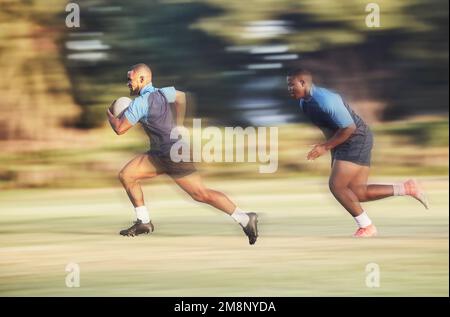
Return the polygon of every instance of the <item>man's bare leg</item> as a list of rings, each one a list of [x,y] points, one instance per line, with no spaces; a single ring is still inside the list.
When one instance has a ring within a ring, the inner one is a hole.
[[[159,174],[155,166],[151,162],[147,154],[140,154],[127,163],[119,173],[119,179],[124,187],[130,200],[134,207],[144,206],[144,198],[140,183],[140,180],[157,176]]]
[[[362,166],[349,162],[345,161],[335,160],[333,164],[332,171],[329,181],[329,187],[332,193],[342,206],[354,217],[359,216],[363,211],[358,198],[356,194],[351,190],[350,185],[351,182],[361,170]]]
[[[377,234],[375,226],[372,225],[372,222],[361,206],[358,196],[354,193],[350,187],[351,182],[362,170],[363,166],[346,161],[336,160],[333,163],[332,171],[329,182],[329,186],[331,191],[335,197],[340,203],[354,218],[359,228],[354,235],[354,237],[369,237],[374,236]]]
[[[248,236],[250,244],[254,244],[258,236],[257,227],[257,217],[256,213],[248,213],[244,212],[238,208],[236,206],[225,194],[205,187],[199,174],[198,173],[194,173],[181,178],[175,179],[175,182],[195,200],[204,203],[208,204],[216,208],[229,215],[241,225],[246,235]]]
[[[370,168],[366,166],[363,166],[360,171],[350,183],[350,187],[357,196],[360,202],[364,202],[377,200],[393,196],[402,196],[407,195],[413,197],[421,203],[428,209],[428,203],[425,195],[418,184],[415,180],[411,180],[401,183],[390,185],[367,184]]]
[[[367,166],[362,166],[359,171],[355,176],[350,182],[349,186],[352,191],[357,195],[359,201],[362,202],[372,201],[390,197],[394,195],[394,189],[393,185],[384,185],[368,184],[368,177],[371,169]]]
[[[230,215],[236,210],[236,205],[224,194],[218,191],[213,190],[208,188],[204,185],[200,176],[197,172],[192,174],[175,180],[175,182],[195,200],[204,203],[208,204]]]
[[[153,224],[151,222],[149,213],[144,201],[144,196],[140,184],[140,180],[154,177],[160,174],[156,168],[152,163],[148,155],[146,154],[140,154],[126,164],[119,174],[119,178],[124,187],[131,202],[135,208],[137,220],[135,224],[129,228],[121,231],[120,234],[126,236],[134,236],[143,233],[148,233],[154,230]]]

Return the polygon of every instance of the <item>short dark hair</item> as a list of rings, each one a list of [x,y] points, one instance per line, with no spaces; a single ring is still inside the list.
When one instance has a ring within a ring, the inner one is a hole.
[[[292,77],[296,77],[302,75],[306,75],[312,77],[312,75],[310,71],[304,68],[295,68],[290,70],[289,71],[287,75],[287,76]]]

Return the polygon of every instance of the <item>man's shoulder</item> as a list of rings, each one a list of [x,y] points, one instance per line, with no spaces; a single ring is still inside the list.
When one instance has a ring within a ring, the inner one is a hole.
[[[154,90],[148,91],[147,91],[138,97],[136,98],[142,98],[142,103],[147,106],[151,104],[158,103],[164,103],[166,102],[171,103],[175,101],[176,95],[176,89],[172,86],[168,86],[170,87],[155,88]]]
[[[133,99],[132,103],[135,107],[139,108],[143,107],[144,109],[148,104],[148,97],[150,93],[151,92],[146,92],[141,95],[137,96]]]
[[[333,98],[339,96],[339,94],[334,90],[328,88],[316,86],[314,86],[314,96],[316,96],[316,95],[323,98]]]
[[[329,89],[322,87],[315,86],[315,88],[313,92],[313,97],[320,106],[325,108],[332,107],[335,102],[341,100],[341,96],[336,92],[330,89]]]
[[[136,98],[136,99],[140,98],[140,102],[141,101],[145,103],[148,103],[149,99],[149,98],[153,97],[152,98],[157,95],[163,93],[160,88],[156,88],[153,90],[144,92],[144,93]]]
[[[157,90],[162,93],[165,97],[166,99],[169,103],[173,103],[175,101],[176,97],[176,90],[174,86],[170,86],[166,87],[160,88]]]

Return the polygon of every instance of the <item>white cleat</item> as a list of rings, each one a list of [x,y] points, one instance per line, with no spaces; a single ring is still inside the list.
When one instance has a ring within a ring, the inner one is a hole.
[[[376,227],[372,224],[368,226],[363,228],[359,228],[353,235],[354,238],[365,238],[376,237],[378,233]]]
[[[427,197],[425,193],[422,189],[419,183],[414,179],[410,179],[404,183],[405,189],[406,194],[414,198],[420,202],[426,209],[429,209],[429,205]]]

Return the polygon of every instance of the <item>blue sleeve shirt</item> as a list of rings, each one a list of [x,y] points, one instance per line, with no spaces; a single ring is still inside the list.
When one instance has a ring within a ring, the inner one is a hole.
[[[148,99],[149,94],[157,90],[159,90],[151,85],[153,84],[149,84],[140,90],[140,95],[133,100],[130,105],[126,110],[124,114],[128,121],[133,125],[134,125],[142,119],[145,119],[148,115],[149,110]],[[166,87],[159,89],[164,95],[169,103],[175,102],[176,98],[176,89],[173,87]]]
[[[310,119],[312,123],[320,128],[325,134],[328,137],[335,133],[339,129],[348,127],[355,123],[353,116],[353,112],[348,109],[340,95],[324,88],[318,87],[313,85],[311,92],[311,96],[309,100],[303,99],[300,100],[300,107],[305,115]]]

